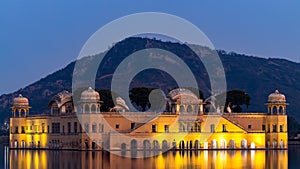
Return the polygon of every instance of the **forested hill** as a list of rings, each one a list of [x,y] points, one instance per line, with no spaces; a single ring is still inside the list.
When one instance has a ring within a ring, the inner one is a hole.
[[[218,51],[225,70],[228,90],[238,89],[243,90],[249,94],[251,98],[249,109],[243,109],[246,111],[265,112],[266,108],[264,104],[267,100],[268,94],[275,91],[276,88],[286,95],[287,100],[290,104],[288,107],[288,115],[293,116],[300,122],[300,112],[298,108],[298,102],[300,99],[300,64],[282,59],[268,59],[221,51]],[[96,86],[98,90],[110,87],[112,75],[121,61],[129,55],[142,49],[151,48],[158,48],[170,51],[180,57],[189,66],[196,77],[197,82],[199,87],[203,93],[205,98],[210,95],[210,87],[208,75],[200,61],[188,47],[184,44],[169,42],[163,42],[155,39],[139,38],[129,38],[117,43],[107,52],[99,68],[96,80]],[[64,68],[40,80],[13,93],[7,94],[0,96],[0,120],[8,119],[11,114],[10,108],[14,97],[20,93],[29,98],[32,109],[30,114],[45,113],[49,113],[48,103],[51,98],[57,93],[64,89],[71,91],[74,61]],[[156,70],[149,70],[142,72],[136,76],[131,84],[131,87],[137,87],[142,86],[156,88],[162,88],[165,92],[177,86],[172,77],[166,73]],[[208,48],[198,46],[198,51],[201,55],[210,51]],[[85,58],[89,63],[102,54]]]

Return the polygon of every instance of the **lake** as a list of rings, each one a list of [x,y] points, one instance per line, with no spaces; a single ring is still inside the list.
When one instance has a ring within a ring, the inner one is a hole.
[[[167,168],[212,168],[228,168],[235,169],[246,168],[244,169],[253,168],[257,169],[264,168],[299,168],[300,164],[300,146],[290,146],[288,150],[227,150],[219,151],[213,150],[191,151],[170,151],[166,153],[147,158],[128,158],[115,155],[122,152],[116,152],[112,153],[97,151],[65,151],[43,150],[10,150],[6,147],[0,148],[1,152],[0,157],[0,168],[16,168],[41,169],[45,168],[68,169],[91,168],[108,169],[121,168],[119,169],[131,168],[158,168],[162,169]],[[130,151],[122,153],[131,153]],[[139,153],[146,153],[144,152],[136,152]]]

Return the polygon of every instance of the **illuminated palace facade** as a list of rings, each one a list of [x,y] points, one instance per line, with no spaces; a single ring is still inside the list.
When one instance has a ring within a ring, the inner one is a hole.
[[[218,111],[215,113],[207,113],[203,101],[190,91],[186,89],[174,89],[167,96],[167,111],[161,113],[145,112],[130,112],[124,100],[120,97],[116,98],[115,107],[111,108],[109,112],[100,112],[101,101],[99,93],[92,88],[88,88],[82,92],[78,106],[73,104],[72,94],[67,91],[63,91],[54,96],[48,104],[52,112],[48,115],[29,115],[29,111],[30,107],[28,99],[20,95],[13,100],[12,111],[12,116],[10,119],[10,148],[49,149],[95,150],[146,150],[166,150],[171,148],[176,149],[192,150],[197,149],[262,149],[266,148],[275,149],[283,149],[287,148],[288,140],[287,130],[286,99],[284,95],[276,91],[268,96],[267,109],[267,113],[225,113]]]

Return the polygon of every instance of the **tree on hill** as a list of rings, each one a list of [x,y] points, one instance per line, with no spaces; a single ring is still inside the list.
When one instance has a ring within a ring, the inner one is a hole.
[[[119,96],[114,92],[113,92],[110,90],[106,89],[102,89],[97,92],[100,94],[100,100],[102,101],[100,109],[101,112],[107,112],[112,108],[115,106],[113,99],[114,99]]]
[[[135,88],[132,88],[130,91],[129,97],[130,97],[132,103],[134,103],[137,107],[138,110],[141,109],[141,111],[147,111],[147,108],[150,108],[151,111],[168,111],[169,108],[166,105],[166,101],[164,93],[155,88],[139,87]],[[194,93],[196,93],[194,94],[202,99],[203,99],[203,92],[198,89],[190,87],[184,87],[187,89]],[[153,96],[150,95],[153,94]],[[151,104],[152,102],[152,106]]]
[[[155,90],[155,88],[139,87],[137,88],[132,88],[130,91],[129,97],[132,103],[135,103],[136,106],[139,106],[135,108],[139,109],[137,108],[140,107],[141,109],[141,111],[146,111],[147,107],[149,107],[151,106],[149,100],[149,96],[152,90]]]
[[[242,105],[246,105],[247,109],[250,104],[250,100],[251,100],[250,96],[245,91],[239,90],[232,90],[227,92],[216,96],[216,100],[218,101],[219,100],[216,104],[220,106],[221,105],[220,100],[224,99],[226,93],[226,98],[224,110],[226,112],[228,112],[227,107],[229,106],[233,113],[234,112],[242,112]]]

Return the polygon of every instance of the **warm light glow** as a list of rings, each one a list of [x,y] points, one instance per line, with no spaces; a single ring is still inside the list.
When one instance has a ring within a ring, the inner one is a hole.
[[[254,142],[251,142],[250,148],[252,149],[256,149],[254,148],[256,147]]]

